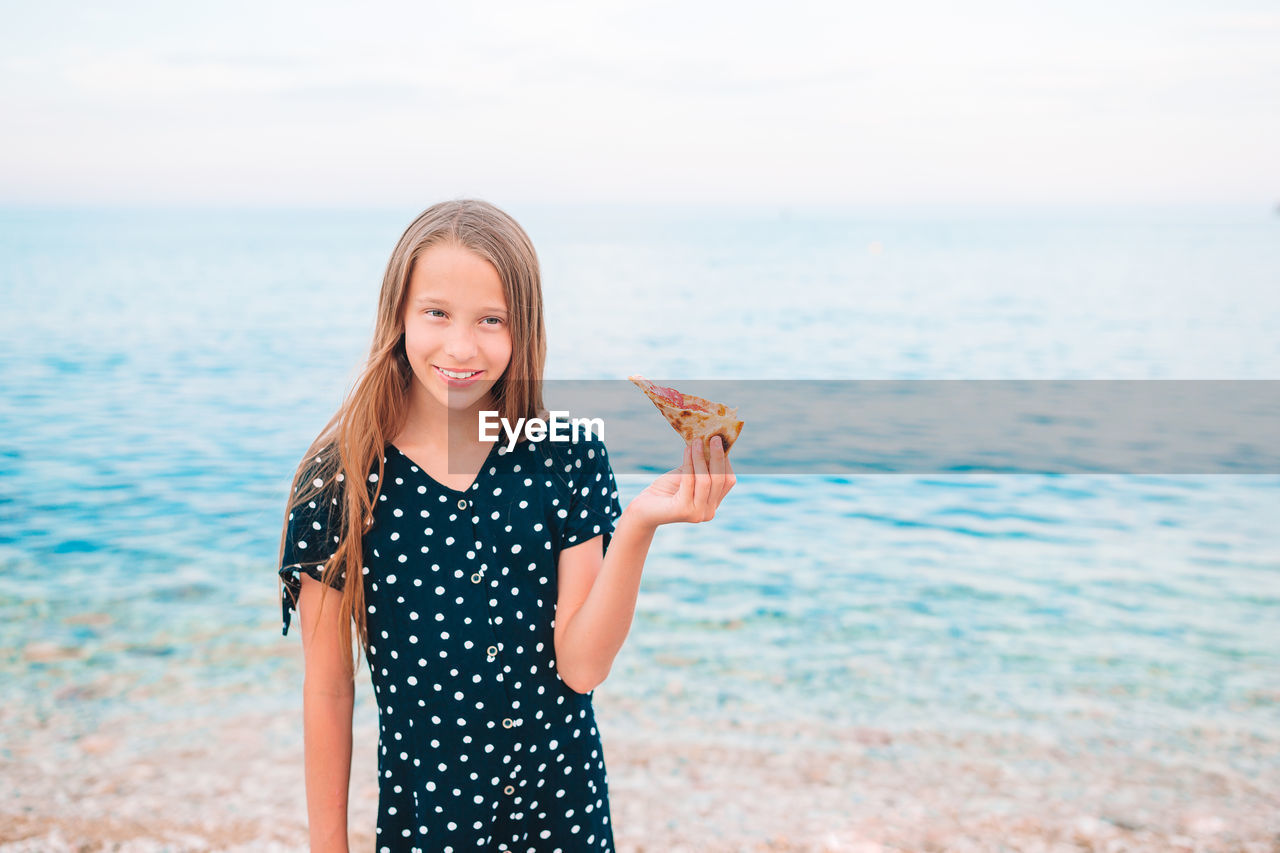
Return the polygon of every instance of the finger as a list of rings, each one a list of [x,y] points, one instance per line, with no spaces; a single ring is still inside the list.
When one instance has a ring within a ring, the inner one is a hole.
[[[680,470],[680,482],[677,496],[682,506],[687,507],[692,506],[694,491],[694,480],[692,456],[692,444],[690,443],[685,446],[683,461]]]
[[[737,480],[731,463],[727,455],[725,458],[726,472],[724,490],[724,494],[727,494],[730,489],[736,484]]]
[[[718,434],[711,438],[711,456],[709,464],[709,470],[711,478],[710,496],[713,502],[717,503],[726,490],[725,481],[726,477],[725,470],[727,458],[723,449],[723,439]]]
[[[711,481],[704,452],[704,440],[700,437],[695,441],[694,456],[694,509],[697,520],[704,520],[708,509]]]

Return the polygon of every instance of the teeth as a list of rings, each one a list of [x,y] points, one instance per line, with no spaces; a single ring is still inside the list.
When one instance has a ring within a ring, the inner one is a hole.
[[[456,372],[447,370],[442,368],[437,368],[443,373],[451,378],[460,379],[464,379],[474,375],[480,371],[464,372]]]

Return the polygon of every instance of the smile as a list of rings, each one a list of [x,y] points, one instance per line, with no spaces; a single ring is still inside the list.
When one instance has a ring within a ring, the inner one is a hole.
[[[433,365],[433,368],[451,384],[473,381],[477,377],[483,372],[482,370],[470,371],[457,371],[447,370]]]

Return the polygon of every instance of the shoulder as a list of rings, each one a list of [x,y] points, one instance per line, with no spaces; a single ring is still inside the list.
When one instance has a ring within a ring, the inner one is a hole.
[[[574,469],[597,464],[608,456],[607,448],[603,439],[594,432],[585,430],[569,431],[568,440],[558,441],[546,440],[542,442],[551,458]]]
[[[299,463],[290,498],[290,508],[300,507],[313,512],[321,507],[326,507],[331,512],[344,501],[346,482],[349,478],[345,474],[340,455],[331,444],[317,450],[313,449]],[[377,484],[378,458],[370,464],[366,491],[372,500]]]
[[[607,463],[607,449],[603,440],[596,434],[580,430],[577,435],[563,441],[553,441],[549,438],[531,444],[530,448],[536,470],[544,475],[544,485],[566,497],[588,478],[594,480],[596,475]]]
[[[294,484],[294,494],[300,494],[331,490],[336,486],[340,487],[345,478],[340,466],[340,460],[330,447],[323,447],[307,456],[299,462],[297,475]]]

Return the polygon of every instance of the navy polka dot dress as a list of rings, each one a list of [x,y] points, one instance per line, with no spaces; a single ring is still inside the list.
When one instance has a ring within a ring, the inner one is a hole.
[[[474,483],[463,492],[441,485],[390,442],[385,448],[382,489],[363,540],[363,579],[370,647],[366,655],[379,713],[378,771],[380,792],[376,852],[401,851],[613,851],[605,761],[590,694],[575,693],[558,677],[553,639],[559,551],[599,535],[606,550],[621,510],[614,476],[602,439],[580,435],[572,442],[522,442],[508,452],[504,442],[494,444]],[[287,634],[303,571],[320,580],[321,566],[299,564],[332,555],[340,514],[336,497],[311,502],[290,515],[284,565],[283,633]],[[378,482],[375,463],[368,478],[371,496]]]

